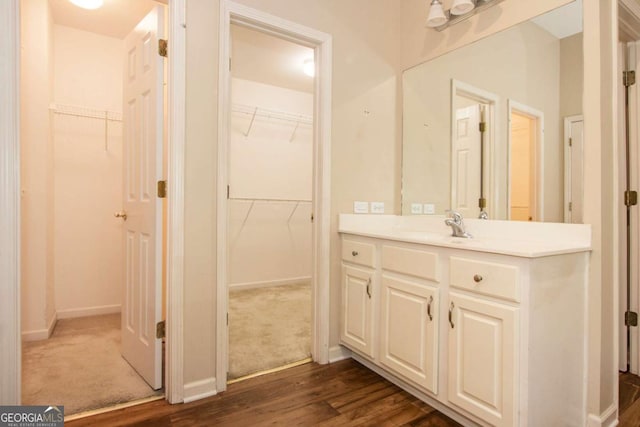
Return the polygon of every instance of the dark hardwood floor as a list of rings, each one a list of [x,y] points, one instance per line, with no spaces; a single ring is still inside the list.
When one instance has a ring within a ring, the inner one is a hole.
[[[350,359],[328,365],[307,364],[276,373],[250,379],[229,386],[227,391],[216,396],[187,404],[170,405],[161,400],[64,423],[67,427],[90,426],[128,426],[132,425],[171,426],[261,426],[265,425],[308,426],[388,426],[443,427],[460,425],[356,362]],[[620,374],[620,423],[621,427],[640,427],[640,377],[629,374]]]
[[[640,427],[640,377],[632,374],[621,373],[619,376],[619,411],[620,415],[619,420],[620,421],[619,426],[624,427]]]
[[[170,405],[162,400],[118,410],[65,423],[67,427],[90,426],[114,426],[137,425],[170,426],[254,426],[272,425],[303,426],[383,426],[444,427],[460,425],[356,362],[350,359],[328,365],[308,364],[230,385],[227,391],[216,396],[187,404]]]

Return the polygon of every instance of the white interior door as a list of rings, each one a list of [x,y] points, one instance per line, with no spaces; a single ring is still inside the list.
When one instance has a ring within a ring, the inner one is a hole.
[[[582,116],[572,116],[564,119],[565,161],[565,222],[570,223],[583,223],[583,218],[583,127],[584,125]]]
[[[452,168],[453,180],[452,209],[461,213],[464,217],[473,218],[477,217],[479,213],[478,201],[480,197],[480,181],[481,177],[480,158],[480,133],[479,129],[480,113],[480,104],[456,109],[455,113],[452,145],[453,149]]]
[[[161,229],[161,202],[156,193],[156,185],[162,171],[163,113],[163,59],[158,53],[158,38],[162,38],[164,27],[164,7],[156,6],[125,39],[124,102],[124,211],[127,216],[124,223],[125,279],[125,291],[122,314],[122,355],[154,389],[162,388],[162,339],[156,339],[156,325],[161,319],[162,312],[161,263],[162,248]]]

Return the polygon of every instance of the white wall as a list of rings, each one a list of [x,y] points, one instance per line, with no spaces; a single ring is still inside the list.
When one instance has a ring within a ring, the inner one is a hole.
[[[258,115],[254,118],[250,112],[236,111],[231,114],[231,127],[229,161],[230,200],[229,205],[229,286],[285,283],[311,277],[311,233],[312,147],[312,126],[273,118]],[[232,79],[232,104],[268,109],[312,118],[313,111],[313,94],[240,79]],[[259,201],[238,199],[271,199],[292,201]]]
[[[331,227],[331,281],[330,285],[331,301],[330,346],[337,345],[339,336],[340,278],[339,236],[337,232],[338,213],[352,211],[354,200],[384,201],[388,213],[398,212],[399,188],[396,172],[399,168],[399,136],[397,98],[400,34],[398,0],[360,0],[338,1],[316,0],[241,0],[240,3],[330,34],[333,38],[332,170]],[[189,0],[187,4],[187,86],[185,212],[185,256],[184,299],[186,307],[184,322],[184,376],[186,384],[215,377],[216,234],[215,226],[217,122],[218,42],[219,1]]]
[[[106,142],[105,141],[105,120],[54,114],[53,119],[54,126],[55,202],[54,216],[55,228],[55,244],[54,248],[56,305],[58,317],[70,317],[118,311],[121,302],[123,274],[122,239],[122,220],[112,214],[122,208],[122,122],[108,122]],[[54,31],[55,82],[54,91],[54,103],[120,112],[122,108],[123,41],[55,24]]]
[[[53,27],[52,16],[47,0],[27,0],[21,2],[21,194],[21,327],[24,339],[38,339],[47,338],[55,319],[53,259],[50,255],[53,249],[53,153],[51,141],[51,123],[48,109],[53,87],[52,73],[53,65],[52,53]]]

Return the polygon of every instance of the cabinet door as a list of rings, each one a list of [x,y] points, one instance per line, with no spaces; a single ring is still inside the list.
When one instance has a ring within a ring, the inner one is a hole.
[[[437,289],[415,282],[383,276],[381,290],[381,325],[380,360],[382,364],[427,390],[437,395],[437,383],[438,361],[437,353],[438,331],[438,296]]]
[[[516,384],[518,354],[516,333],[518,318],[518,308],[482,300],[482,299],[451,293],[449,309],[449,339],[448,398],[450,402],[495,426],[512,426],[517,425],[518,398]]]
[[[373,291],[373,270],[357,268],[343,265],[342,306],[341,333],[341,338],[342,342],[352,349],[370,357],[374,358],[372,341],[373,333],[372,303]]]

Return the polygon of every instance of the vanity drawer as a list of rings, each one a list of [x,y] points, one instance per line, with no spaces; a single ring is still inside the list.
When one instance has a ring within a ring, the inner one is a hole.
[[[435,282],[439,282],[438,267],[438,254],[418,249],[398,247],[399,246],[383,245],[382,250],[382,268],[386,270],[409,275],[430,280]]]
[[[346,239],[342,239],[342,260],[370,267],[374,267],[375,253],[375,248],[374,244],[359,242]]]
[[[486,295],[517,302],[520,302],[520,293],[518,275],[518,267],[511,265],[502,264],[471,260],[462,258],[451,257],[450,262],[450,285],[456,288],[463,289]]]

